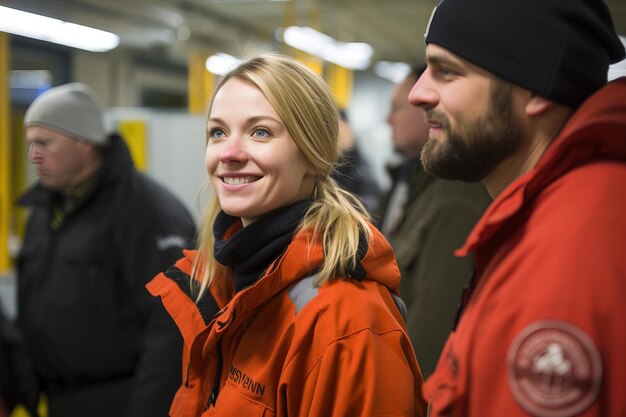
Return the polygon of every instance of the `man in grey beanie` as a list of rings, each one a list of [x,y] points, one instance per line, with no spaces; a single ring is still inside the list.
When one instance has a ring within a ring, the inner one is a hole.
[[[166,189],[134,168],[127,148],[121,136],[105,134],[103,111],[93,90],[83,83],[72,83],[50,89],[38,97],[27,110],[24,122],[29,149],[28,158],[35,165],[39,181],[19,199],[19,203],[32,209],[24,240],[17,262],[18,284],[18,324],[42,391],[46,393],[49,417],[167,416],[170,403],[179,384],[182,340],[176,328],[158,300],[152,299],[144,285],[179,258],[181,251],[195,236],[194,222],[185,207]]]
[[[435,371],[425,384],[425,397],[430,403],[430,416],[586,416],[626,416],[626,363],[624,354],[626,302],[626,256],[626,77],[607,83],[608,65],[624,58],[624,48],[614,30],[610,14],[603,0],[442,0],[432,14],[425,36],[428,68],[408,93],[411,103],[424,109],[430,136],[420,155],[425,169],[433,175],[448,179],[483,182],[494,200],[456,255],[473,256],[477,271],[464,295],[458,317]]]
[[[93,90],[85,84],[76,82],[54,88],[37,98],[28,109],[24,123],[26,127],[38,125],[51,128],[75,139],[81,139],[103,147],[108,141],[103,122],[103,111]]]
[[[101,167],[103,154],[102,148],[106,146],[109,139],[105,132],[102,109],[92,89],[83,83],[71,83],[51,89],[37,98],[26,111],[24,123],[27,140],[30,144],[29,159],[37,168],[37,174],[42,184],[49,189],[65,192],[93,175]],[[36,152],[39,148],[47,152]]]

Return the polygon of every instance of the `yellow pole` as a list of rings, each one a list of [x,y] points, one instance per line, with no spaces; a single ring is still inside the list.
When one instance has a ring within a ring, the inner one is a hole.
[[[324,63],[321,59],[283,43],[283,47],[282,52],[287,55],[294,57],[297,60],[304,64],[317,74],[321,76],[323,75],[323,67]],[[284,16],[283,20],[284,22],[283,26],[286,28],[297,24],[297,18],[296,1],[287,1],[284,6]],[[311,25],[316,27],[316,22]]]
[[[324,75],[324,60],[318,57],[305,53],[301,53],[301,55],[295,56],[302,62],[319,75],[322,76]],[[309,17],[310,27],[316,30],[321,31],[321,16],[318,8],[314,1],[309,4]]]
[[[341,66],[329,63],[327,64],[326,79],[334,93],[337,104],[340,108],[345,109],[349,106],[353,88],[353,73],[351,70]]]
[[[9,155],[11,154],[9,124],[10,102],[9,91],[10,93],[9,74],[9,34],[0,31],[0,273],[10,269],[11,263],[9,248],[10,220],[11,206],[11,184],[9,179],[11,171],[11,161]]]
[[[287,27],[294,26],[296,21],[296,4],[295,0],[293,1],[288,1],[284,3],[283,29],[286,29]],[[295,49],[283,42],[282,45],[282,53],[286,55],[293,56],[295,55]]]
[[[27,187],[27,165],[28,161],[27,156],[28,149],[25,140],[24,122],[25,110],[17,110],[12,108],[10,118],[11,154],[10,158],[12,163],[10,176],[11,180],[11,201],[14,202],[24,193]],[[25,233],[26,221],[29,209],[12,204],[10,217],[13,221],[10,227],[11,232],[19,238],[23,239]]]
[[[194,51],[189,54],[188,61],[188,110],[190,113],[201,114],[206,113],[208,101],[213,91],[214,75],[206,69],[205,64],[208,54],[198,51]]]
[[[118,123],[118,130],[128,146],[135,168],[142,172],[147,172],[149,165],[148,151],[147,128],[145,120],[132,120],[123,120]]]

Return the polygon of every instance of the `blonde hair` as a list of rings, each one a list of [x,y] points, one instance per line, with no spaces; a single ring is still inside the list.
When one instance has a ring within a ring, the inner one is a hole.
[[[313,239],[318,239],[323,243],[324,261],[319,274],[317,285],[338,277],[345,277],[356,265],[359,260],[359,238],[365,238],[368,242],[371,234],[367,212],[359,201],[349,193],[339,188],[330,175],[337,157],[338,123],[338,112],[332,93],[324,80],[305,66],[291,58],[276,54],[262,54],[246,61],[222,77],[218,82],[209,104],[210,114],[215,96],[228,80],[235,78],[249,81],[259,88],[280,117],[297,145],[315,171],[316,183],[312,204],[298,229],[313,231]],[[214,192],[204,212],[198,240],[198,252],[193,264],[192,282],[199,282],[198,299],[213,282],[220,277],[225,277],[226,268],[213,258],[214,243],[213,224],[221,208]]]

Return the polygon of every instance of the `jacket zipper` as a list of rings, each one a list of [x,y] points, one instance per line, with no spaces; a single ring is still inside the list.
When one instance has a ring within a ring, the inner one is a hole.
[[[217,362],[215,380],[210,394],[207,403],[207,410],[211,405],[215,406],[215,405],[219,392],[223,363],[221,345],[221,338],[217,340],[216,349],[216,356]],[[235,319],[236,315],[234,309],[230,314],[228,318],[224,323],[216,319],[226,311],[228,307],[225,307],[214,316],[214,318],[220,330],[221,330],[230,324]]]
[[[216,349],[217,357],[217,367],[214,384],[208,399],[207,406],[207,410],[211,405],[215,406],[215,405],[219,391],[220,382],[221,378],[222,364],[221,339],[217,343]]]

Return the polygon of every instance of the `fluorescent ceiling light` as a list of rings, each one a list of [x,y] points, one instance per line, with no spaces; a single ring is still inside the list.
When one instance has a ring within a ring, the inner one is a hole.
[[[210,72],[217,75],[222,75],[226,73],[235,67],[243,61],[233,56],[227,54],[221,53],[217,53],[207,58],[205,65],[206,69]]]
[[[340,42],[329,36],[313,29],[309,27],[302,27],[292,26],[286,28],[282,33],[282,39],[286,44],[320,58],[326,61],[331,62],[349,69],[365,69],[370,65],[370,61],[373,54],[373,49],[369,44],[353,42],[349,43]]]
[[[116,34],[48,17],[0,6],[0,31],[64,45],[94,52],[104,52],[116,48],[119,44],[119,38]]]
[[[400,83],[404,80],[411,70],[411,68],[409,64],[402,62],[378,61],[374,66],[374,72],[380,77],[388,80],[396,84]]]

